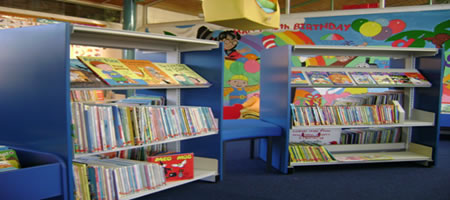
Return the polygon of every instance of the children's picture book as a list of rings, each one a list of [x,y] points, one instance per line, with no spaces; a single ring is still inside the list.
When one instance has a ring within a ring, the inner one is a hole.
[[[176,154],[156,156],[152,156],[148,158],[147,162],[157,163],[164,167],[164,170],[167,182],[180,180],[191,179],[194,177],[194,153],[183,153],[181,154]]]
[[[414,85],[409,78],[409,77],[406,76],[405,73],[401,72],[392,72],[389,74],[391,78],[394,82],[395,84],[400,85]]]
[[[328,78],[336,85],[353,85],[353,82],[351,78],[345,73],[347,72],[328,72]]]
[[[404,73],[410,80],[412,83],[413,84],[419,86],[431,86],[431,83],[427,80],[426,79],[421,73],[417,72],[406,72],[408,73]]]
[[[105,81],[108,85],[113,86],[130,86],[147,85],[147,83],[138,76],[125,65],[118,60],[119,59],[112,58],[98,57],[78,56],[78,59],[86,65],[99,77]]]
[[[1,148],[4,150],[0,150],[0,172],[5,171],[13,170],[18,169],[20,168],[20,164],[16,153],[15,150],[7,148]]]
[[[208,84],[208,81],[206,80],[186,65],[184,64],[159,63],[154,63],[157,67],[166,73],[171,77],[177,81],[180,85],[204,85]]]
[[[142,79],[147,82],[148,85],[178,85],[178,82],[176,81],[164,72],[162,71],[150,61],[146,60],[135,60],[123,59],[119,59],[119,60],[138,76]]]
[[[103,87],[108,85],[104,83],[101,79],[100,79],[85,65],[80,61],[77,59],[70,59],[70,83],[72,87]]]
[[[390,73],[382,72],[370,72],[371,76],[375,81],[378,85],[393,85],[395,84],[393,80],[391,78],[389,74]]]
[[[310,80],[313,85],[333,85],[332,81],[329,79],[328,74],[327,72],[313,71],[308,71],[307,74]]]
[[[301,71],[291,71],[291,84],[308,85],[309,85],[309,83],[307,79],[306,78],[305,74]]]
[[[372,78],[368,72],[349,72],[349,73],[352,77],[355,82],[359,85],[375,85],[377,84]]]

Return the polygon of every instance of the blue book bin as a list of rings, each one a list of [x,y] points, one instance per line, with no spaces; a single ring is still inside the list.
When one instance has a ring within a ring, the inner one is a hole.
[[[0,198],[3,199],[29,200],[34,199],[44,199],[48,198],[57,199],[68,199],[66,173],[67,168],[64,163],[64,161],[55,155],[48,153],[40,152],[32,150],[20,148],[10,147],[16,151],[21,167],[20,169],[8,171],[0,172]]]

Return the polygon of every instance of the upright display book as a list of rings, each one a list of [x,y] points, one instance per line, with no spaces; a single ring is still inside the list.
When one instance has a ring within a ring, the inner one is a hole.
[[[390,73],[382,72],[372,72],[370,73],[372,77],[376,82],[379,85],[394,85],[395,83],[391,78],[389,74]]]
[[[301,71],[291,71],[291,84],[305,85],[309,85],[309,83],[307,79],[306,78],[305,74]]]
[[[194,177],[194,153],[183,153],[181,154],[175,154],[149,157],[148,162],[157,163],[164,167],[164,170],[167,182],[180,180],[191,179]]]
[[[162,71],[150,61],[146,60],[135,60],[123,59],[119,59],[119,60],[138,76],[142,79],[147,82],[148,85],[178,85],[178,82],[176,81],[164,72]]]
[[[347,72],[328,72],[328,78],[336,85],[352,85],[354,84],[352,80],[346,73]]]
[[[413,84],[419,86],[431,86],[431,83],[427,80],[426,79],[421,73],[417,72],[406,72],[408,73],[404,73],[410,80],[412,83]]]
[[[349,72],[349,73],[352,77],[355,82],[359,85],[376,85],[377,83],[372,78],[368,72]]]
[[[111,58],[97,57],[79,56],[78,59],[82,61],[86,65],[98,76],[105,81],[108,85],[113,86],[128,86],[147,85],[147,83],[138,76],[125,65],[118,60],[119,59]]]
[[[181,85],[204,85],[208,84],[208,81],[206,80],[186,65],[184,64],[159,63],[153,63],[160,69],[165,72],[174,79]]]
[[[100,79],[85,65],[79,60],[77,59],[70,59],[70,85],[73,87],[99,87],[108,86]]]
[[[414,85],[411,80],[410,80],[408,76],[404,75],[406,74],[402,72],[391,72],[390,74],[390,78],[393,80],[396,85]]]
[[[332,81],[329,79],[328,74],[327,72],[312,71],[308,71],[307,74],[310,80],[313,85],[333,85]]]

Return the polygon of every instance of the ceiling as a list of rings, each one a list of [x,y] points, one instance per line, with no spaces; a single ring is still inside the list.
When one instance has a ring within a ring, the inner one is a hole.
[[[341,10],[344,5],[351,5],[368,4],[379,3],[381,0],[290,0],[290,13],[307,12],[314,11],[318,11]],[[186,14],[197,16],[202,12],[201,0],[135,0],[140,4],[158,8],[165,10]],[[418,5],[426,5],[430,4],[430,0],[385,0],[385,7],[405,6]],[[123,3],[123,0],[78,0],[103,5],[110,5],[122,7]],[[285,13],[286,1],[284,0],[278,0],[282,13]],[[437,3],[441,2],[448,3],[448,1],[438,0],[433,0],[433,2]],[[226,0],[222,1],[226,3]]]

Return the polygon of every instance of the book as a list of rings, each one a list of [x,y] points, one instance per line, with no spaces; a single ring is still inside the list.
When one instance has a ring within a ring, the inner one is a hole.
[[[328,72],[328,78],[336,85],[353,85],[353,82],[351,78],[344,72]]]
[[[15,150],[7,148],[8,149],[3,148],[3,150],[0,150],[0,172],[5,171],[13,170],[21,168],[20,167],[20,165],[19,160],[15,151]]]
[[[119,60],[138,76],[142,78],[143,80],[147,82],[148,85],[176,85],[179,83],[178,82],[161,70],[150,61],[146,60],[135,60],[123,59],[119,59]]]
[[[138,76],[125,65],[118,60],[119,59],[112,58],[98,57],[78,56],[78,59],[84,63],[87,66],[99,77],[109,85],[112,86],[130,86],[147,85],[147,83]]]
[[[372,78],[368,72],[349,72],[349,73],[355,82],[359,85],[376,85],[377,83]]]
[[[204,85],[208,84],[208,81],[206,80],[186,65],[184,64],[159,63],[154,63],[157,67],[166,73],[171,77],[177,81],[180,85]]]
[[[291,84],[308,85],[309,85],[309,83],[307,79],[306,78],[305,74],[301,71],[291,71]]]
[[[394,85],[395,83],[391,78],[389,74],[390,73],[382,72],[371,72],[370,74],[371,76],[375,81],[378,85]]]
[[[293,143],[297,143],[306,142],[313,143],[321,145],[336,144],[338,144],[340,140],[341,130],[340,128],[323,128],[319,129],[315,128],[303,128],[301,129],[292,129],[291,131],[290,142]]]
[[[194,177],[194,153],[183,153],[181,154],[175,154],[156,156],[152,156],[148,158],[148,162],[157,163],[164,167],[165,176],[167,182],[174,181],[190,179]]]
[[[406,72],[408,73],[404,73],[410,80],[412,83],[413,84],[419,86],[431,86],[431,83],[427,80],[426,79],[421,73],[417,72]]]
[[[312,71],[308,71],[307,74],[310,80],[313,85],[333,85],[332,81],[329,79],[328,74],[327,72]]]
[[[406,74],[402,72],[391,72],[389,75],[392,80],[393,80],[396,85],[414,85],[411,80],[410,80],[408,76],[404,75]]]
[[[99,78],[84,64],[79,60],[77,59],[70,59],[70,83],[71,87],[103,87],[108,85],[103,82],[100,78]]]

